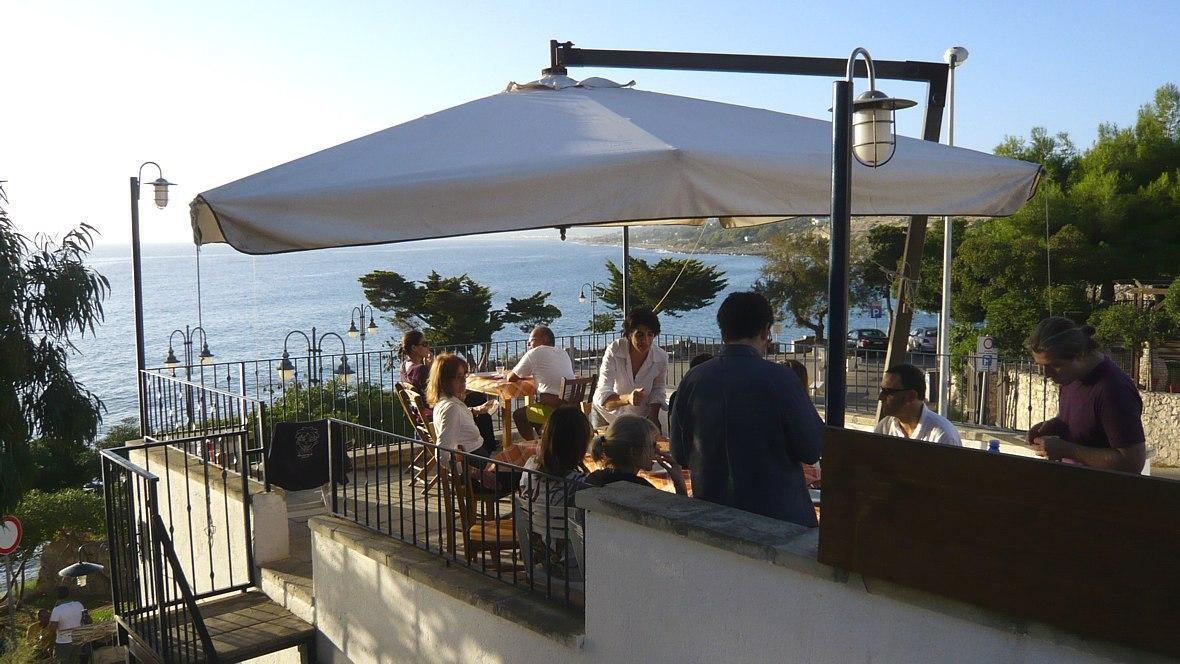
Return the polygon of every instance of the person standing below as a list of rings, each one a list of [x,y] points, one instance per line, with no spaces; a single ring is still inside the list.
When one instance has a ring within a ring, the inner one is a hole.
[[[929,408],[925,402],[925,376],[921,369],[911,364],[899,364],[885,370],[879,396],[882,418],[874,428],[874,433],[954,446],[962,446],[961,438],[957,430],[951,422]]]
[[[670,433],[673,458],[691,471],[694,497],[810,527],[818,524],[800,464],[817,462],[822,450],[821,423],[797,376],[790,368],[764,359],[773,322],[773,310],[765,297],[752,291],[729,294],[716,313],[724,345],[715,358],[690,370],[682,379],[670,418]]]
[[[78,648],[74,645],[72,637],[74,629],[81,627],[84,611],[84,607],[79,601],[69,600],[69,589],[64,586],[59,586],[56,590],[56,595],[59,601],[52,610],[49,620],[49,628],[54,637],[54,644],[53,655],[56,662],[75,664],[78,658]]]
[[[653,343],[660,332],[660,323],[655,313],[649,307],[640,307],[631,310],[624,319],[623,337],[611,343],[604,353],[600,366],[597,386],[593,400],[596,413],[609,423],[620,415],[629,414],[646,417],[659,427],[659,412],[666,402],[666,382],[668,354]]]
[[[1093,339],[1094,327],[1077,325],[1064,317],[1049,317],[1039,323],[1026,342],[1026,347],[1047,378],[1060,385],[1058,415],[1034,426],[1028,431],[1028,440],[1037,450],[1038,454],[1051,460],[1069,460],[1091,467],[1138,473],[1142,471],[1147,457],[1142,418],[1142,400],[1134,383],[1119,367],[1101,352],[1098,344]]]
[[[528,340],[528,350],[513,369],[507,374],[507,381],[512,382],[531,377],[535,378],[537,383],[537,393],[532,404],[515,409],[512,416],[517,429],[525,441],[534,441],[538,430],[544,425],[556,407],[563,404],[561,389],[563,379],[574,379],[575,375],[570,357],[564,350],[555,348],[555,337],[550,327],[538,326],[532,330]]]

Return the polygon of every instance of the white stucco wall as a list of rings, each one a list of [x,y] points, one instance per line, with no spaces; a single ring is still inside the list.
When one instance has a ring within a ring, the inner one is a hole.
[[[456,664],[495,664],[580,662],[580,651],[416,581],[354,548],[312,530],[313,581],[321,662],[353,662],[357,664],[412,662],[438,662]],[[454,573],[477,574],[468,570],[452,569]]]

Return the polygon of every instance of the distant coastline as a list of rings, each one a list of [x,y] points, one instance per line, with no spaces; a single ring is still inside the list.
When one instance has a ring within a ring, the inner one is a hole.
[[[687,242],[660,240],[632,240],[630,244],[634,248],[663,252],[674,253],[705,255],[760,256],[770,249],[769,243],[760,242],[724,247],[717,247],[705,246],[694,249],[695,242]],[[570,240],[579,244],[622,247],[621,242],[612,236],[603,235]]]

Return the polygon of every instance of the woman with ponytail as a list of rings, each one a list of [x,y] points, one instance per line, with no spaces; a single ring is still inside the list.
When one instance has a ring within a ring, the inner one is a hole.
[[[1039,454],[1052,460],[1068,460],[1092,467],[1140,473],[1146,461],[1145,437],[1142,425],[1142,401],[1137,388],[1128,376],[1103,353],[1093,337],[1094,327],[1077,325],[1064,317],[1049,317],[1039,323],[1026,342],[1026,348],[1047,377],[1060,386],[1058,415],[1030,428],[1027,438]]]
[[[592,486],[601,486],[620,481],[625,481],[648,486],[652,486],[648,481],[638,476],[639,471],[651,468],[653,461],[664,468],[679,495],[687,495],[687,488],[681,468],[671,456],[657,451],[656,442],[659,433],[657,427],[647,418],[634,415],[621,415],[611,423],[605,435],[598,436],[593,441],[591,453],[593,459],[602,464],[603,468],[592,473],[586,479],[586,483]]]

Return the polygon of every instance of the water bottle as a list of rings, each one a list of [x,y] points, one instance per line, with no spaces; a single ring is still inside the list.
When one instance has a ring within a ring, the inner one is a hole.
[[[994,438],[989,441],[988,446],[988,453],[1000,453],[1000,441]]]

